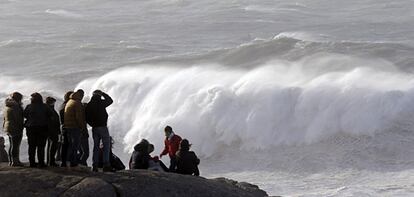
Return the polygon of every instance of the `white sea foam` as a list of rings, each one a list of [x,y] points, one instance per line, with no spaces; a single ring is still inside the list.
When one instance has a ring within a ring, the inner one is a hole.
[[[388,69],[378,69],[379,64],[385,64],[381,61],[350,58],[346,62],[342,56],[336,56],[342,61],[342,65],[333,65],[336,55],[329,55],[330,59],[319,57],[294,62],[274,61],[253,69],[231,69],[215,65],[202,65],[184,68],[171,65],[160,67],[147,66],[124,68],[113,71],[99,78],[85,81],[78,86],[90,92],[94,89],[103,89],[115,97],[116,103],[110,108],[112,129],[125,134],[124,141],[128,151],[142,138],[147,138],[161,147],[162,129],[167,124],[172,125],[177,131],[195,144],[194,149],[206,158],[218,152],[219,147],[233,145],[243,149],[268,149],[280,145],[311,144],[341,133],[358,136],[372,135],[403,126],[412,129],[411,121],[408,117],[414,113],[410,103],[414,95],[414,82],[412,75]]]
[[[63,17],[74,18],[82,18],[83,16],[83,15],[73,12],[61,9],[47,9],[45,12],[45,13],[52,14]]]

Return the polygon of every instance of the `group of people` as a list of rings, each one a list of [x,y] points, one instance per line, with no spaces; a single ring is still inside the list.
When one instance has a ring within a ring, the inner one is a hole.
[[[76,91],[70,91],[65,94],[63,103],[58,113],[55,109],[56,98],[48,97],[43,101],[42,95],[36,92],[31,94],[30,103],[23,109],[22,99],[23,95],[18,92],[12,93],[5,101],[3,129],[9,139],[9,148],[8,155],[4,149],[4,138],[0,136],[0,162],[9,162],[9,166],[24,166],[19,159],[21,142],[24,128],[26,128],[28,147],[29,163],[30,167],[44,167],[48,166],[57,167],[57,158],[61,161],[60,167],[76,167],[80,165],[87,166],[87,160],[89,156],[89,137],[87,125],[92,127],[93,148],[92,163],[92,171],[97,172],[101,167],[104,172],[109,171],[123,170],[125,167],[119,158],[112,153],[112,139],[107,128],[108,116],[107,109],[113,102],[112,97],[100,90],[95,90],[89,102],[83,104],[84,91],[80,89]],[[145,169],[169,172],[175,172],[183,174],[199,175],[198,165],[200,162],[195,153],[189,150],[191,145],[187,139],[183,139],[174,133],[171,127],[167,126],[164,130],[165,134],[165,147],[160,156],[151,157],[150,153],[154,151],[154,146],[144,139],[134,147],[134,151],[131,157],[129,165],[130,169]],[[159,158],[168,154],[170,158],[170,165],[168,169]],[[45,163],[45,147],[47,156]]]
[[[79,165],[79,164],[87,166],[87,160],[89,156],[89,136],[87,128],[87,124],[91,125],[94,144],[92,161],[93,163],[92,167],[93,171],[98,171],[99,164],[103,163],[103,171],[114,171],[110,164],[111,142],[111,138],[107,127],[108,115],[106,108],[113,103],[112,98],[107,94],[99,90],[94,91],[90,101],[87,103],[81,103],[84,96],[84,91],[80,89],[75,92],[71,91],[67,92],[64,97],[64,101],[58,113],[55,109],[56,98],[51,97],[47,97],[44,102],[41,94],[37,93],[31,94],[30,103],[23,109],[22,99],[23,95],[17,91],[13,93],[6,99],[5,104],[3,128],[9,138],[10,146],[7,160],[10,166],[23,166],[19,158],[20,146],[23,135],[23,129],[26,128],[26,132],[28,143],[28,147],[29,163],[30,167],[34,167],[59,166],[56,162],[56,157],[60,158],[61,162],[61,167],[67,167],[68,162],[71,168]],[[45,147],[47,155],[45,163]]]
[[[154,145],[150,144],[146,139],[142,139],[134,148],[129,164],[130,169],[147,169],[159,171],[172,172],[191,175],[199,176],[200,173],[198,167],[200,161],[194,152],[190,150],[191,145],[187,139],[183,139],[178,135],[174,133],[172,127],[166,126],[164,130],[166,139],[164,141],[165,146],[159,157],[157,156],[152,157],[150,154],[154,151]],[[161,157],[168,154],[170,158],[170,166],[167,168],[164,163],[160,159]]]

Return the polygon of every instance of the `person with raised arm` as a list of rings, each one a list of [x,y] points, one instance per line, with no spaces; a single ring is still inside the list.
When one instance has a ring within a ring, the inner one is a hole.
[[[94,144],[93,153],[93,158],[92,156],[93,162],[92,169],[94,172],[98,172],[99,154],[99,147],[102,140],[103,146],[103,171],[112,171],[110,163],[110,154],[111,140],[108,129],[107,125],[108,119],[108,114],[106,108],[110,106],[113,102],[112,98],[106,93],[99,90],[95,90],[90,101],[86,106],[86,120],[88,124],[92,127],[92,132]]]

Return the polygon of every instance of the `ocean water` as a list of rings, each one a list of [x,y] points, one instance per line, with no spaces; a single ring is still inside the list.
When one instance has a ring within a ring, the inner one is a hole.
[[[61,99],[67,90],[83,88],[89,96],[94,89],[101,89],[113,96],[115,102],[108,110],[110,114],[109,129],[116,142],[115,151],[126,163],[135,143],[145,137],[155,145],[157,154],[161,151],[163,143],[163,127],[170,124],[179,135],[190,140],[193,149],[201,159],[201,174],[207,177],[227,177],[256,184],[270,195],[297,196],[411,196],[414,192],[414,52],[414,3],[410,1],[361,0],[357,1],[321,0],[308,1],[258,0],[201,1],[179,0],[91,0],[58,1],[0,0],[0,103],[13,91],[23,92],[27,104],[30,93],[37,91]]]

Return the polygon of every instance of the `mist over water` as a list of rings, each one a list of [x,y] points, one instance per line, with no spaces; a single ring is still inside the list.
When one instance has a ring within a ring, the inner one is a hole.
[[[114,104],[108,108],[110,116],[109,123],[110,131],[116,140],[115,151],[127,163],[133,145],[143,138],[149,139],[156,147],[155,154],[163,148],[163,128],[168,124],[193,144],[192,148],[202,158],[201,167],[202,174],[208,177],[224,176],[257,184],[271,195],[304,196],[410,195],[414,182],[414,144],[413,125],[414,109],[411,103],[414,98],[413,57],[413,28],[414,4],[408,1],[288,1],[188,1],[184,0],[124,1],[72,1],[68,2],[15,0],[0,2],[0,98],[1,103],[9,93],[18,90],[28,97],[34,91],[61,98],[68,89],[83,88],[89,96],[94,89],[106,90],[114,99]]]

